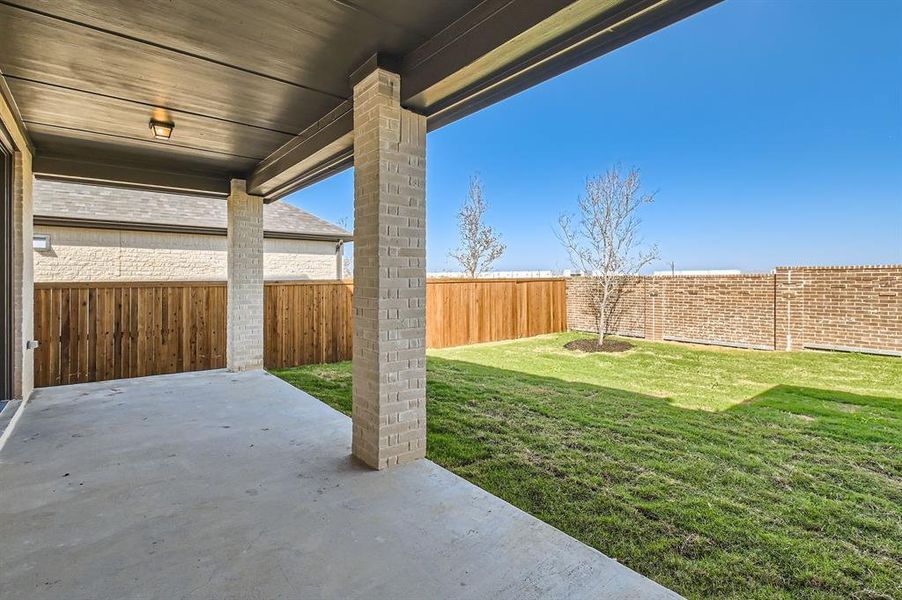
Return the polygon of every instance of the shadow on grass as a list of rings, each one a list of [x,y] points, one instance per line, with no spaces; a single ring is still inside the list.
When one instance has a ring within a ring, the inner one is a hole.
[[[753,411],[763,409],[782,412],[793,416],[805,423],[809,423],[819,433],[843,440],[891,445],[902,449],[902,399],[856,394],[842,391],[785,385],[777,385],[727,410],[753,415]]]
[[[684,595],[696,597],[848,597],[862,591],[869,597],[891,597],[899,592],[902,527],[902,404],[899,400],[793,386],[779,385],[722,412],[689,410],[672,405],[668,399],[447,359],[428,357],[428,457],[500,497]],[[351,407],[351,369],[348,363],[275,371],[277,375],[348,414]]]

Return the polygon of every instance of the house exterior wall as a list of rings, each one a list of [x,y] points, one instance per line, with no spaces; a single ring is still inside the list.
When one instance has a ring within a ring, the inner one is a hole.
[[[227,275],[227,240],[225,236],[85,228],[37,226],[33,233],[51,235],[50,251],[33,251],[35,280],[41,282],[66,281],[139,281],[225,280]],[[264,243],[264,278],[269,279],[336,279],[336,242],[265,238]]]
[[[9,133],[15,146],[13,162],[13,307],[14,318],[13,363],[13,398],[28,399],[33,389],[34,350],[26,348],[27,342],[33,339],[33,276],[32,245],[32,193],[33,187],[32,156],[23,133],[19,128],[10,108],[0,95],[0,121]]]
[[[340,256],[337,249],[337,242],[331,241],[327,242],[266,238],[264,242],[264,276],[267,280],[286,279],[339,279]]]

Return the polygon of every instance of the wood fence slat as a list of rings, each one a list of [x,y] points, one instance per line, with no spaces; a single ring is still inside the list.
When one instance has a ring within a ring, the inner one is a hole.
[[[97,381],[97,350],[98,346],[97,341],[97,329],[99,314],[97,307],[97,288],[87,289],[88,295],[88,300],[87,331],[88,345],[86,350],[87,362],[87,368],[86,381]]]
[[[55,319],[55,333],[57,341],[56,372],[54,379],[56,385],[62,385],[65,383],[63,375],[68,366],[68,348],[64,346],[68,339],[68,290],[65,288],[59,288],[56,292],[54,315]]]
[[[70,369],[71,348],[74,344],[70,344],[70,320],[71,316],[70,307],[70,290],[67,288],[62,288],[60,298],[60,374],[59,383],[63,385],[71,383],[69,375]]]
[[[49,334],[51,343],[49,355],[50,362],[48,369],[47,385],[60,385],[60,374],[62,370],[60,366],[60,350],[61,310],[61,289],[51,289],[51,296],[50,329]]]
[[[226,322],[227,318],[226,289],[224,286],[214,290],[214,303],[212,307],[212,311],[213,317],[211,325],[214,333],[214,346],[212,356],[212,368],[226,368]]]
[[[206,333],[209,323],[206,313],[207,308],[203,288],[198,286],[197,288],[191,288],[194,326],[194,331],[195,369],[199,370],[203,370],[208,363],[208,359],[209,353]]]
[[[105,375],[105,379],[115,378],[115,365],[116,361],[115,350],[115,293],[117,288],[109,288],[103,290],[105,306],[104,315],[104,327],[105,361],[104,369]]]
[[[214,333],[212,308],[215,302],[213,291],[211,288],[201,288],[203,299],[204,313],[206,324],[205,330],[206,334],[206,354],[204,364],[205,369],[213,368],[216,351],[214,347]]]
[[[125,361],[123,354],[123,344],[122,335],[123,329],[126,325],[123,310],[123,288],[116,288],[114,291],[114,296],[115,316],[113,324],[114,348],[113,377],[119,379],[123,377],[123,368]]]
[[[80,351],[82,347],[82,339],[81,328],[79,324],[79,320],[82,316],[80,309],[80,289],[71,289],[69,302],[72,312],[69,322],[70,356],[69,357],[69,379],[70,383],[80,383]]]
[[[313,354],[314,344],[314,340],[316,333],[315,324],[310,322],[313,314],[312,305],[313,289],[309,287],[305,286],[297,288],[302,299],[300,301],[304,311],[301,313],[293,313],[294,319],[294,328],[296,333],[302,337],[303,343],[301,344],[302,352],[300,356],[299,364],[312,364],[315,360]],[[310,323],[312,327],[305,327],[302,325]]]
[[[75,346],[75,381],[80,382],[87,381],[87,355],[89,347],[88,332],[88,302],[87,297],[88,293],[87,289],[76,289],[77,307],[77,316],[75,332],[77,343]]]
[[[281,339],[278,352],[279,360],[278,365],[283,366],[291,363],[293,359],[292,355],[296,348],[296,343],[291,337],[291,333],[289,325],[289,321],[291,305],[291,295],[294,287],[278,286],[281,306],[280,305],[279,320],[279,324]]]
[[[138,341],[138,299],[139,289],[129,286],[128,301],[129,325],[127,333],[128,351],[128,377],[132,377],[136,376],[138,365],[137,355]]]
[[[138,348],[137,376],[144,376],[149,374],[149,364],[152,357],[152,349],[150,345],[150,341],[152,325],[152,300],[153,290],[150,288],[141,288],[137,290],[138,294],[138,299],[137,310],[139,327],[138,325],[137,349]]]
[[[34,317],[35,321],[34,330],[35,339],[46,341],[47,335],[47,320],[48,309],[46,305],[46,290],[34,290]],[[46,373],[46,361],[43,356],[48,352],[49,348],[42,343],[35,351],[34,368],[34,381],[36,386],[41,386],[46,385],[45,381]]]
[[[106,354],[107,348],[104,342],[104,333],[106,314],[105,289],[99,288],[94,290],[94,301],[92,305],[92,315],[91,322],[92,328],[90,332],[92,343],[91,352],[94,356],[94,376],[95,380],[103,380],[108,378],[105,371],[106,361]]]

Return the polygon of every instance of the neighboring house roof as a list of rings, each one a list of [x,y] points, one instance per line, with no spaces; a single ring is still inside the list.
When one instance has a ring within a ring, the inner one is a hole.
[[[225,199],[100,186],[39,179],[34,182],[34,221],[36,225],[48,225],[194,233],[225,235],[227,227],[227,204]],[[348,231],[283,201],[263,205],[264,233],[265,237],[351,241],[353,235]]]

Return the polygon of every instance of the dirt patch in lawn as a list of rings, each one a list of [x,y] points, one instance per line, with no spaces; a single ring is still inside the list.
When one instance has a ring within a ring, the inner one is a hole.
[[[591,353],[592,352],[608,352],[612,353],[623,352],[633,348],[632,344],[628,342],[620,340],[605,340],[602,346],[598,346],[597,339],[578,339],[565,344],[564,348],[575,351]]]

